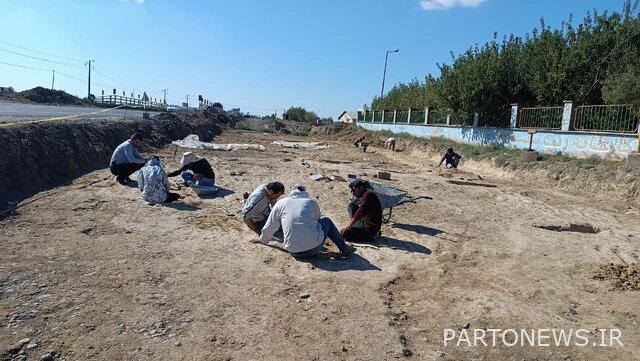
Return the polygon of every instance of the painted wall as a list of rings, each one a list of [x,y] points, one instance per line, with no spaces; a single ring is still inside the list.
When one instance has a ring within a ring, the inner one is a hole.
[[[533,137],[532,149],[542,153],[555,154],[559,153],[582,158],[592,156],[625,158],[631,153],[638,150],[638,134],[618,134],[552,131],[538,131]],[[406,133],[421,137],[442,137],[463,143],[482,145],[499,144],[504,146],[525,149],[529,146],[529,135],[526,130],[502,128],[480,127],[439,126],[399,124],[365,123],[359,122],[358,126],[374,131],[387,130],[396,133]]]

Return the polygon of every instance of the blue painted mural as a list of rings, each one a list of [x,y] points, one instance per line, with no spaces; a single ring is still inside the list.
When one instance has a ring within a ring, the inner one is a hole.
[[[538,152],[550,154],[563,154],[583,158],[592,156],[603,157],[625,158],[631,153],[638,150],[638,134],[618,134],[554,131],[539,130],[533,137],[532,148]],[[374,131],[387,130],[396,133],[406,133],[421,137],[442,137],[463,143],[482,145],[498,144],[503,146],[524,149],[528,149],[530,136],[525,129],[513,129],[503,128],[446,126],[372,123],[365,123],[359,122],[358,126]]]

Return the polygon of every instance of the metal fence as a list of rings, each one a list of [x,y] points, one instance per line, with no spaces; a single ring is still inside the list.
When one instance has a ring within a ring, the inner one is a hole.
[[[425,124],[425,115],[427,119],[426,124],[431,125],[477,126],[507,128],[511,127],[511,109],[507,108],[485,114],[480,113],[476,122],[474,113],[462,112],[454,112],[448,109],[429,109],[421,110],[417,109],[393,110],[366,110],[358,112],[358,121],[382,123],[419,124]],[[588,105],[575,107],[572,112],[568,130],[631,133],[638,132],[640,113],[633,105]],[[550,107],[525,107],[518,110],[516,127],[521,128],[533,128],[555,130],[563,129],[563,117],[569,115],[564,113],[565,108],[561,106],[552,106]],[[117,96],[105,97],[97,101],[118,105],[125,104],[140,105],[136,100]],[[157,103],[147,102],[147,106],[157,106]]]
[[[382,111],[373,111],[373,122],[382,122]]]
[[[493,112],[489,113],[478,113],[479,121],[479,126],[488,127],[509,128],[511,123],[510,119],[511,109],[505,109],[501,110],[497,110]]]
[[[451,112],[449,115],[449,124],[451,125],[472,126],[474,123],[474,114],[473,114],[466,112],[456,112],[458,113]]]
[[[588,105],[586,106],[578,106],[575,110],[572,127],[574,130],[593,131],[605,131],[631,133],[638,131],[638,116],[633,105]]]
[[[423,110],[412,110],[411,112],[411,116],[410,123],[415,124],[424,124],[425,122],[425,111]]]
[[[516,125],[520,128],[529,128],[552,129],[561,129],[563,113],[563,107],[558,106],[556,107],[530,107],[520,108]]]
[[[384,117],[383,122],[388,123],[393,123],[394,121],[394,112],[393,110],[389,111],[390,110],[385,110],[384,113]]]
[[[407,123],[409,120],[409,111],[407,110],[401,110],[397,112],[396,121],[398,123]]]
[[[447,118],[449,114],[449,110],[444,110],[436,109],[430,111],[428,117],[428,124],[447,124]]]

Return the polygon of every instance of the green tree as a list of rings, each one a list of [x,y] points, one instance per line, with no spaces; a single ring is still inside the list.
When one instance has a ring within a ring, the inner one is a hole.
[[[311,111],[307,111],[304,107],[290,107],[285,113],[285,117],[289,120],[297,121],[298,122],[315,123],[319,118],[315,113]]]
[[[542,18],[539,25],[523,38],[511,35],[499,41],[495,33],[492,40],[480,46],[475,46],[456,56],[452,52],[450,64],[437,64],[440,74],[436,76],[429,73],[422,82],[414,79],[407,83],[398,83],[382,98],[374,97],[371,106],[373,110],[434,107],[465,116],[475,112],[479,113],[481,121],[508,123],[510,103],[517,103],[533,106],[559,105],[565,100],[572,100],[580,104],[633,103],[640,106],[640,29],[639,0],[626,1],[621,12],[589,12],[578,26],[574,26],[572,16],[557,29],[551,29]]]

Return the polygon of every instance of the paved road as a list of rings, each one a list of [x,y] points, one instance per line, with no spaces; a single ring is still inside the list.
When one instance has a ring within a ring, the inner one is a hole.
[[[9,121],[11,122],[42,119],[49,117],[57,117],[96,112],[105,108],[82,107],[70,106],[55,106],[32,104],[26,104],[3,102],[0,101],[0,121]],[[106,112],[90,115],[93,118],[108,118],[135,117],[142,117],[143,110],[114,109]],[[153,116],[159,112],[149,112]]]

